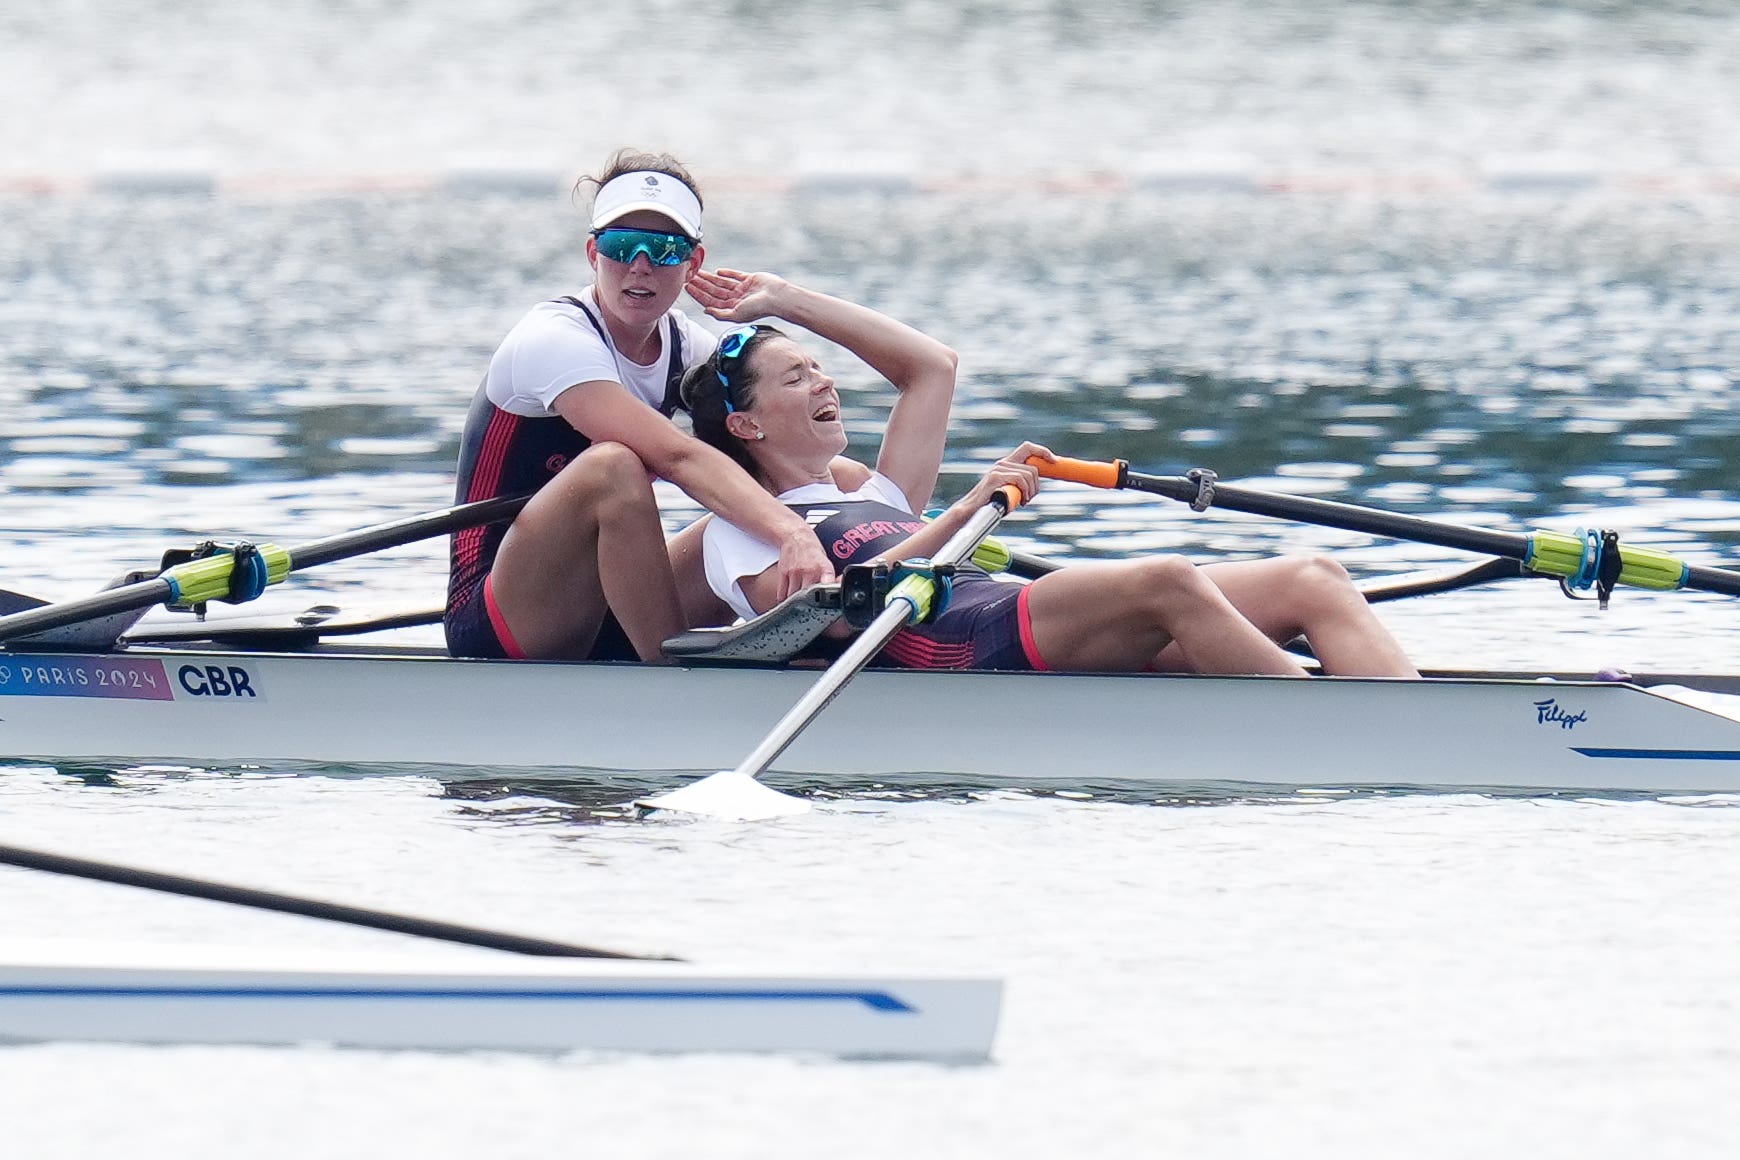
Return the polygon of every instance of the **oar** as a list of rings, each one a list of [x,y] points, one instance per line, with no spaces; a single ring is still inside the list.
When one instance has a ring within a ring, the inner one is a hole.
[[[1372,578],[1358,582],[1357,587],[1368,603],[1373,604],[1416,596],[1428,595],[1463,589],[1499,580],[1516,578],[1526,575],[1519,560],[1498,557],[1453,569]]]
[[[1689,588],[1740,596],[1740,571],[1688,564],[1665,552],[1608,542],[1596,531],[1573,534],[1545,531],[1515,534],[1458,525],[1332,501],[1318,500],[1220,483],[1211,473],[1195,472],[1189,477],[1162,477],[1133,472],[1124,461],[1098,462],[1064,459],[1050,462],[1031,460],[1044,476],[1101,487],[1139,490],[1190,504],[1198,511],[1210,506],[1519,560],[1527,571],[1561,578],[1574,587],[1586,587],[1600,579],[1659,591]]]
[[[372,910],[12,846],[0,844],[0,863],[162,892],[305,916],[467,945],[541,956],[616,959],[669,959],[665,956],[646,956],[587,947],[506,932]]]
[[[91,596],[0,616],[0,643],[37,633],[163,603],[190,605],[233,596],[239,555],[228,551],[172,566],[154,578],[106,590]],[[524,494],[469,503],[333,536],[288,549],[268,544],[257,545],[247,582],[254,588],[248,600],[266,585],[279,582],[292,572],[515,517],[530,497]]]
[[[804,813],[811,807],[803,799],[776,791],[756,780],[842,690],[903,627],[925,617],[935,596],[935,580],[915,572],[898,581],[887,593],[885,607],[736,769],[717,773],[668,793],[635,801],[641,809],[681,812],[738,820],[758,820]],[[932,564],[952,566],[969,558],[979,543],[1006,513],[1020,505],[1020,495],[1014,487],[1003,487],[932,557]]]
[[[1509,558],[1493,558],[1470,565],[1444,570],[1374,578],[1359,583],[1359,589],[1369,603],[1376,604],[1409,597],[1446,592],[1526,575],[1520,562]],[[1006,569],[1011,575],[1031,580],[1068,567],[1065,563],[1006,548]]]
[[[1006,569],[1011,575],[1024,579],[1032,580],[1068,566],[1066,564],[1039,556],[1013,549],[1005,549],[1008,559]]]

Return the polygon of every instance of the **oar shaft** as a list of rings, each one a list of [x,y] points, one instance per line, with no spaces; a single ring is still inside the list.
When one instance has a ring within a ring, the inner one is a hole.
[[[904,597],[894,599],[836,660],[834,664],[780,720],[756,748],[733,772],[756,777],[767,770],[801,733],[838,695],[849,681],[868,664],[886,643],[906,625],[913,610]]]
[[[1594,572],[1604,550],[1593,543],[1594,533],[1589,533],[1593,555],[1584,547],[1583,532],[1574,537],[1548,531],[1524,535],[1451,524],[1356,505],[1255,490],[1196,477],[1162,477],[1131,471],[1123,461],[1102,462],[1065,459],[1046,461],[1035,457],[1029,460],[1044,476],[1102,487],[1138,490],[1191,504],[1196,508],[1215,507],[1508,558],[1526,563],[1530,571],[1564,577],[1577,587],[1586,586],[1585,567]],[[1686,564],[1662,551],[1619,545],[1619,582],[1657,590],[1682,587],[1740,596],[1740,571]]]
[[[886,607],[853,642],[732,773],[757,777],[768,769],[810,723],[909,621],[919,609],[898,591],[891,596]],[[934,564],[954,565],[970,557],[974,549],[1003,516],[1012,501],[1002,495],[974,513],[932,558]]]
[[[1740,572],[1699,565],[1687,565],[1685,587],[1724,594],[1740,596]]]
[[[1213,506],[1246,513],[1286,519],[1468,551],[1521,559],[1529,552],[1529,540],[1526,536],[1441,523],[1408,515],[1337,502],[1260,491],[1216,482],[1213,486]],[[1184,477],[1159,477],[1126,470],[1124,486],[1188,503],[1197,499],[1199,484]]]
[[[445,922],[365,909],[29,849],[0,844],[0,863],[94,880],[321,919],[450,942],[539,956],[620,959],[642,959],[647,957]]]
[[[173,587],[164,579],[150,579],[122,586],[76,601],[48,605],[0,617],[0,643],[47,631],[143,608],[173,599]]]
[[[1258,515],[1274,517],[1524,561],[1529,561],[1535,546],[1535,537],[1446,523],[1344,503],[1260,491],[1216,482],[1213,486],[1213,506]],[[1198,494],[1198,483],[1187,478],[1153,476],[1126,470],[1124,486],[1190,503]],[[1682,587],[1731,595],[1740,595],[1740,572],[1706,566],[1684,565]],[[1630,549],[1647,557],[1659,553]],[[1647,587],[1675,587],[1672,582]],[[1681,561],[1672,560],[1677,573]]]
[[[1397,599],[1459,590],[1498,580],[1518,578],[1526,574],[1520,561],[1507,557],[1496,557],[1454,570],[1377,578],[1359,582],[1357,586],[1368,603],[1375,604]]]
[[[511,519],[522,509],[530,496],[518,495],[474,502],[313,541],[289,550],[292,572],[473,527]],[[169,601],[175,597],[175,587],[166,578],[159,577],[125,585],[86,598],[40,607],[0,617],[0,643]]]
[[[1030,580],[1062,569],[1065,565],[1060,562],[1017,550],[1008,550],[1009,562],[1007,570],[1011,575]]]
[[[294,570],[300,570],[475,527],[513,519],[530,499],[530,495],[515,495],[479,501],[325,538],[289,549]]]

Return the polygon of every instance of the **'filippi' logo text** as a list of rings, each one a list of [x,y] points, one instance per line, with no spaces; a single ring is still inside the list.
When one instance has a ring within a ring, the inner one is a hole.
[[[1568,713],[1558,705],[1555,699],[1550,698],[1545,700],[1533,702],[1537,712],[1537,723],[1542,725],[1557,724],[1562,728],[1568,730],[1587,720],[1587,711]]]

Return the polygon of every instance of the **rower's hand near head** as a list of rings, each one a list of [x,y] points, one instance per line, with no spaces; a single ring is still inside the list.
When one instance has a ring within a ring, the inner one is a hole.
[[[687,292],[711,317],[730,322],[749,322],[768,317],[783,317],[781,310],[784,297],[792,285],[779,276],[763,272],[748,273],[722,268],[714,271],[697,270],[686,285]]]

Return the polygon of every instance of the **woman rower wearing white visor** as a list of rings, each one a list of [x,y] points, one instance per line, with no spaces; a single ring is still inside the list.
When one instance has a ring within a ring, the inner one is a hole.
[[[730,458],[673,425],[682,374],[711,355],[715,338],[673,307],[702,260],[702,199],[687,169],[670,155],[619,151],[598,177],[582,180],[597,186],[585,252],[596,281],[578,294],[537,304],[513,327],[496,351],[467,416],[458,470],[458,503],[536,491],[512,524],[470,529],[453,536],[445,627],[449,650],[457,656],[660,660],[662,642],[687,626],[670,554],[689,562],[694,536],[667,547],[650,480],[666,478],[703,505],[778,547],[773,588],[786,594],[833,576],[831,566],[803,519],[776,501]],[[697,557],[687,570],[702,589]]]
[[[942,461],[956,371],[956,355],[941,343],[870,309],[798,287],[772,275],[723,270],[697,273],[688,290],[714,317],[740,321],[772,317],[796,324],[855,353],[897,389],[875,468],[843,456],[847,443],[834,381],[801,346],[772,326],[744,325],[721,335],[717,351],[686,377],[682,388],[698,435],[731,455],[783,502],[806,512],[837,566],[925,557],[940,548],[999,487],[1012,484],[1030,499],[1041,482],[1028,457],[1052,458],[1048,450],[1028,443],[992,467],[968,493],[928,525],[913,515],[929,502]],[[1125,561],[1073,564],[1024,585],[999,581],[968,567],[955,577],[951,601],[933,622],[905,628],[884,650],[883,661],[906,667],[1113,671],[1162,670],[1303,676],[1305,670],[1280,644],[1303,634],[1328,674],[1415,677],[1417,672],[1339,565],[1323,557],[1287,557],[1196,566],[1178,556],[1153,556]],[[721,518],[708,521],[704,534],[705,565],[712,589],[745,617],[764,611],[781,599],[776,548],[752,530]]]

